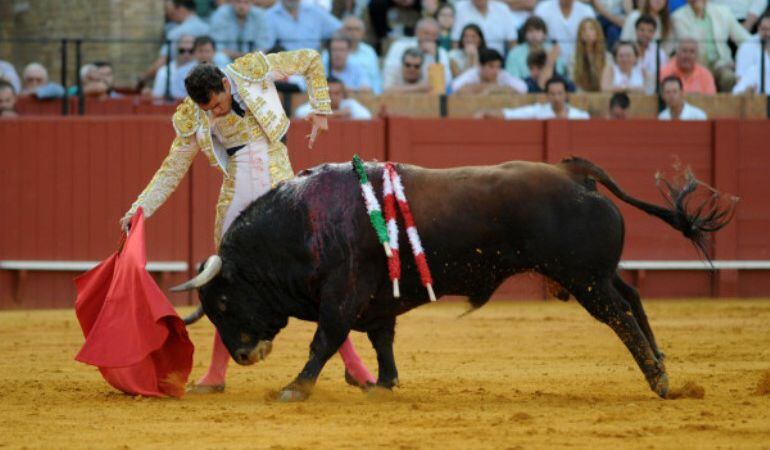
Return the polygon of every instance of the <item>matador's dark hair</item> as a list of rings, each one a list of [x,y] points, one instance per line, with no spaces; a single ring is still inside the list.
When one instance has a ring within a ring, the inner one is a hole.
[[[202,63],[195,67],[188,75],[185,79],[185,86],[188,94],[193,101],[199,104],[206,104],[210,101],[212,94],[223,92],[225,90],[223,82],[224,74],[219,68],[212,64],[208,63]]]

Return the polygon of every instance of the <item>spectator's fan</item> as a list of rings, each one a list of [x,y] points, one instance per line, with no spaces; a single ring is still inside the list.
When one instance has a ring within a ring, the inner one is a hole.
[[[371,113],[362,105],[354,99],[348,97],[348,93],[345,84],[340,80],[330,75],[327,81],[332,112],[331,117],[343,119],[362,120],[368,120],[372,118]],[[308,102],[297,108],[294,115],[295,118],[306,118],[313,112],[312,107]]]
[[[700,62],[712,72],[720,91],[727,92],[731,91],[736,82],[734,63],[731,51],[728,45],[728,39],[739,45],[750,38],[750,34],[741,26],[727,7],[721,5],[711,4],[706,0],[688,0],[688,4],[673,14],[673,21],[679,37],[685,36],[694,38],[704,44],[699,57]]]
[[[511,75],[502,69],[503,58],[495,49],[479,49],[479,66],[469,69],[454,80],[452,84],[452,89],[454,93],[475,94],[480,94],[484,95],[488,94],[513,92],[518,93],[527,93],[527,86],[524,81]]]
[[[417,47],[407,49],[403,53],[401,60],[401,68],[398,76],[393,77],[391,85],[386,85],[384,94],[400,94],[427,93],[431,91],[431,86],[428,81],[427,77],[423,75],[424,55]]]
[[[455,77],[466,71],[479,65],[479,51],[487,48],[484,34],[478,25],[472,24],[467,24],[461,32],[459,47],[450,51],[449,56],[451,73]]]
[[[716,85],[714,79],[710,71],[698,63],[698,56],[699,50],[698,43],[695,39],[685,37],[680,40],[675,56],[661,71],[660,75],[662,79],[672,76],[676,76],[682,85],[684,93],[716,94]]]
[[[455,21],[455,7],[450,3],[443,3],[438,8],[434,17],[439,25],[439,31],[438,46],[448,51],[452,50],[452,31]]]
[[[541,17],[533,16],[526,20],[522,28],[523,42],[517,45],[508,53],[505,66],[506,71],[519,78],[526,79],[530,76],[528,57],[531,52],[535,52],[542,49],[548,55],[554,46],[558,46],[558,44],[551,44],[548,40],[548,32],[546,23]],[[555,72],[562,76],[566,76],[567,68],[563,59],[560,57],[555,60]],[[541,82],[543,88],[550,75]],[[534,80],[539,78],[535,75]]]
[[[60,85],[55,83],[49,82],[47,69],[42,64],[38,63],[31,63],[24,68],[22,75],[22,95],[33,95],[40,99],[58,98],[63,96],[65,92],[64,88]]]
[[[485,111],[477,114],[477,117],[495,117],[509,119],[550,119],[555,118],[578,119],[589,119],[590,115],[586,112],[573,107],[568,102],[568,97],[565,80],[555,76],[546,83],[547,103],[541,103],[515,108],[506,108],[501,110]]]
[[[670,54],[676,46],[675,30],[671,22],[669,6],[668,0],[641,0],[641,6],[637,9],[631,12],[626,18],[621,35],[621,40],[633,41],[636,37],[636,28],[637,22],[641,16],[650,16],[656,23],[654,39],[662,41],[662,46],[666,54]]]
[[[329,39],[341,26],[341,22],[327,11],[316,5],[303,3],[299,0],[280,0],[276,5],[269,9],[266,15],[267,20],[271,27],[276,38],[276,44],[287,50],[293,50],[305,48],[320,50],[322,42]]]
[[[599,22],[595,19],[588,18],[581,21],[577,35],[577,44],[572,63],[572,77],[578,89],[587,92],[597,92],[601,90],[601,78],[606,66],[610,64],[611,56],[607,51],[604,36]]]
[[[260,50],[265,51],[271,47],[275,40],[272,29],[266,20],[263,10],[251,4],[250,0],[232,0],[231,2],[220,6],[212,15],[210,19],[211,27],[211,36],[215,41],[220,50],[230,58],[234,59],[252,51]]]
[[[635,45],[631,42],[625,41],[620,41],[615,47],[613,53],[613,61],[605,66],[602,77],[602,91],[606,92],[633,91],[641,93],[652,91],[648,76],[638,62],[639,52]]]
[[[705,112],[685,102],[682,80],[674,75],[663,78],[661,84],[662,98],[667,108],[661,112],[658,117],[661,120],[706,120],[707,116]]]
[[[0,80],[0,117],[15,117],[18,115],[15,109],[16,99],[16,92],[12,84],[5,80]]]
[[[469,24],[477,24],[483,32],[488,47],[496,50],[501,54],[505,53],[509,45],[517,40],[517,30],[513,25],[513,18],[507,5],[497,0],[462,0],[456,3],[456,18],[452,34],[453,41],[461,42],[461,31]]]

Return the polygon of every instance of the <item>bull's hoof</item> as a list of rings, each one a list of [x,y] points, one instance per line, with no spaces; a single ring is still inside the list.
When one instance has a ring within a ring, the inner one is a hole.
[[[202,395],[208,394],[223,393],[225,389],[225,383],[212,385],[200,384],[193,384],[187,387],[186,392],[187,394]]]
[[[398,378],[394,378],[390,380],[378,380],[376,386],[381,388],[385,388],[386,389],[391,390],[395,387],[399,387],[399,382]]]
[[[277,399],[278,401],[288,403],[305,401],[309,398],[309,394],[301,390],[294,389],[290,388],[283,388],[278,394]]]
[[[372,383],[367,381],[366,383],[362,384],[357,381],[346,369],[345,372],[345,381],[348,385],[359,388],[365,392],[372,388],[375,385]]]
[[[665,399],[667,397],[669,390],[669,381],[667,375],[663,372],[655,381],[650,383],[651,389],[661,397]]]

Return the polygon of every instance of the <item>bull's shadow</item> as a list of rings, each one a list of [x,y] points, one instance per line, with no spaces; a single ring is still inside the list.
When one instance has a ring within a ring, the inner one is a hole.
[[[504,280],[518,273],[534,270],[547,278],[554,294],[565,301],[571,294],[595,318],[611,327],[630,351],[654,392],[664,398],[669,390],[663,354],[658,347],[637,292],[616,274],[624,242],[624,221],[617,207],[596,189],[597,181],[621,200],[670,224],[705,253],[707,234],[725,226],[732,217],[735,201],[722,202],[722,196],[713,190],[705,201],[692,206],[695,190],[701,184],[688,172],[676,183],[660,182],[667,206],[650,204],[626,194],[601,168],[584,159],[570,158],[555,164],[513,162],[492,166],[432,170],[410,165],[397,165],[425,248],[437,296],[466,295],[473,309],[483,306]],[[297,378],[281,391],[282,400],[306,399],[326,361],[336,352],[351,330],[366,332],[375,349],[379,368],[377,385],[391,389],[399,380],[393,353],[395,317],[429,301],[410,254],[402,250],[401,298],[393,299],[386,258],[368,218],[356,175],[349,164],[326,164],[310,170],[270,191],[243,211],[224,236],[218,255],[210,257],[197,277],[177,289],[198,288],[203,311],[213,322],[234,359],[244,365],[266,358],[274,338],[291,316],[319,323],[310,346],[309,359]],[[377,192],[381,192],[382,164],[368,164],[365,169]],[[402,228],[399,242],[407,242]]]

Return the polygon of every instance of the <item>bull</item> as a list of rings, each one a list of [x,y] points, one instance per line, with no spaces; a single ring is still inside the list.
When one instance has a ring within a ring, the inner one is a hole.
[[[501,165],[437,170],[402,164],[397,165],[425,248],[437,296],[452,295],[467,296],[472,310],[483,306],[504,280],[520,272],[538,272],[548,279],[558,297],[566,301],[570,294],[595,318],[611,327],[635,359],[652,391],[664,399],[669,389],[663,355],[657,344],[637,291],[616,274],[624,243],[624,221],[617,207],[597,190],[597,182],[621,200],[668,223],[705,252],[708,233],[719,230],[731,220],[735,202],[724,202],[715,190],[707,200],[693,207],[693,194],[701,183],[689,173],[680,183],[662,183],[668,205],[660,206],[642,201],[624,192],[603,169],[582,158],[569,158],[557,164],[510,162]],[[317,323],[308,360],[297,377],[280,391],[279,398],[290,401],[307,399],[326,361],[335,353],[351,330],[366,332],[376,352],[378,367],[377,385],[391,390],[399,381],[393,350],[396,317],[429,301],[411,256],[402,253],[401,298],[393,298],[385,257],[368,220],[355,173],[347,164],[324,164],[280,185],[247,207],[224,235],[218,255],[210,256],[196,277],[174,290],[198,289],[202,310],[215,325],[235,362],[246,366],[268,357],[274,338],[292,317]],[[370,163],[365,168],[376,189],[381,190],[382,164]]]

